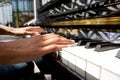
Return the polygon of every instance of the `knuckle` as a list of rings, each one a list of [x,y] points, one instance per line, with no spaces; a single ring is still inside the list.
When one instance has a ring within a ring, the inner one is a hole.
[[[53,45],[53,50],[58,50],[58,46],[54,44]]]

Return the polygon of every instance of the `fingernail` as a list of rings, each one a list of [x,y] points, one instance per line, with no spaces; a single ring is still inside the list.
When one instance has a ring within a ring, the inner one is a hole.
[[[75,40],[71,40],[71,41],[75,43]]]
[[[68,47],[73,47],[77,45],[76,42],[75,44],[70,44],[66,46]]]

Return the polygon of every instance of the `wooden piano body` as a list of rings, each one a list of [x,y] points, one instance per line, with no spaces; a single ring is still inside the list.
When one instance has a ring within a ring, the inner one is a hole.
[[[53,80],[120,80],[120,50],[119,52],[120,44],[120,0],[39,0],[41,4],[40,3],[40,8],[37,10],[38,14],[38,19],[39,19],[41,23],[37,25],[40,25],[49,32],[53,32],[54,33],[59,34],[70,39],[74,39],[76,42],[76,44],[64,49],[61,51],[49,54],[44,56],[43,59],[45,63],[41,64],[41,71],[46,74],[52,74]]]

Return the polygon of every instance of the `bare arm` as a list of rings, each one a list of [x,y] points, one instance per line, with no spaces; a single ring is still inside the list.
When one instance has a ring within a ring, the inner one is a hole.
[[[40,27],[39,26],[31,27],[33,26],[19,28],[15,28],[9,27],[2,25],[0,25],[0,35],[37,35],[42,32],[44,33],[48,32],[46,31]]]
[[[0,25],[0,35],[14,35],[13,30],[14,32],[14,28],[9,27],[2,25]]]
[[[9,42],[5,42],[7,43],[1,42],[0,45],[0,64],[7,65],[16,63],[29,61],[42,57],[42,56],[47,54],[51,52],[58,51],[56,50],[61,50],[62,48],[67,47],[67,44],[73,44],[74,42],[63,37],[55,34],[47,34],[43,35],[40,35],[29,38],[22,39],[20,40]]]

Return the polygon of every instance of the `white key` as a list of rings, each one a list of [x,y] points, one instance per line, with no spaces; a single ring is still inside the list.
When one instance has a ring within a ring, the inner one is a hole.
[[[62,62],[63,63],[68,66],[68,55],[69,53],[65,51],[60,51],[61,58]]]
[[[116,59],[116,60],[108,64],[104,65],[102,71],[101,75],[101,79],[99,80],[120,80],[120,59]]]
[[[99,80],[100,79],[101,67],[95,65],[89,62],[87,62],[86,75],[86,79],[89,80]]]
[[[75,59],[76,63],[75,61],[76,65],[75,63],[76,69],[75,71],[83,77],[87,76],[86,75],[85,72],[86,74],[85,70],[86,72],[86,67],[87,61],[84,59],[76,56],[76,61]]]
[[[86,61],[86,60],[82,58],[75,56],[77,55],[71,54],[69,51],[68,53],[69,49],[68,51],[62,50],[61,53],[62,62],[70,68],[74,70],[79,74],[84,77],[85,77]],[[68,49],[67,47],[66,49]]]
[[[72,53],[71,55],[69,52],[68,59],[68,65],[71,69],[75,71],[75,67],[76,61],[75,62],[76,58]]]

